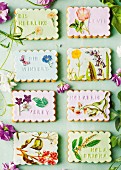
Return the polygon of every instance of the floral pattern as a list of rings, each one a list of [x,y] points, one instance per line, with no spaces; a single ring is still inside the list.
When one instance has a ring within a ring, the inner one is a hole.
[[[58,135],[54,132],[50,133],[48,132],[42,133],[44,132],[41,132],[37,133],[29,133],[30,138],[26,137],[26,134],[28,133],[16,133],[15,137],[18,142],[15,145],[17,152],[18,152],[17,157],[22,157],[22,158],[26,165],[27,164],[32,164],[49,165],[53,165],[57,164],[58,160],[58,156],[57,149],[54,149],[58,142]],[[22,137],[25,141],[22,144],[18,146],[19,141]],[[50,145],[50,149],[49,151],[49,147]],[[45,148],[47,147],[48,149]],[[16,160],[16,157],[15,158]]]
[[[119,68],[116,72],[116,74],[113,74],[112,81],[116,83],[117,86],[120,86],[121,84],[121,68]]]
[[[85,31],[86,32],[90,35],[89,29],[88,26],[88,22],[90,21],[88,21],[90,17],[90,10],[86,8],[80,8],[76,11],[77,19],[74,20],[76,21],[69,26],[69,27],[75,29],[76,31],[81,33],[82,35]]]
[[[90,136],[85,139],[84,140],[82,136],[81,135],[79,139],[74,139],[72,142],[72,150],[76,158],[81,161],[82,160],[81,155],[81,150],[84,148],[93,147],[99,144],[100,142],[101,141],[97,139],[95,140],[91,140],[97,135],[95,134],[94,134]]]
[[[2,170],[19,170],[19,168],[17,168],[17,166],[12,162],[8,163],[3,163],[2,166]]]
[[[50,55],[44,55],[42,59],[43,62],[47,64],[49,64],[49,65],[51,68],[53,63],[52,60],[52,56]]]
[[[41,99],[37,97],[31,98],[31,95],[24,95],[24,98],[15,98],[16,102],[15,100],[15,104],[19,106],[19,114],[20,116],[22,112],[26,111],[30,111],[30,110],[32,107],[31,102],[34,101],[35,102],[37,107],[43,108],[48,104],[48,100],[45,98],[44,97]]]

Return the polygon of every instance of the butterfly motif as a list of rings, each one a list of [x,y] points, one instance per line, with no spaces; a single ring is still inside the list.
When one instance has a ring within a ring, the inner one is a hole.
[[[26,66],[30,64],[30,62],[25,60],[25,56],[23,55],[22,55],[20,61],[24,64],[22,65]]]

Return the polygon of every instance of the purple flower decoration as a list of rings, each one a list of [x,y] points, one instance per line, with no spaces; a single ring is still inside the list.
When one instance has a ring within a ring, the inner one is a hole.
[[[10,164],[4,163],[2,165],[2,170],[19,170],[19,168],[17,168],[17,166],[12,162],[8,163]]]
[[[16,98],[16,102],[15,103],[20,106],[23,102],[22,99],[23,98]]]
[[[13,137],[13,135],[16,131],[12,125],[8,125],[8,124],[5,125],[4,123],[0,122],[0,138],[1,140],[10,141]]]
[[[0,2],[0,24],[1,24],[7,21],[8,20],[12,19],[11,18],[9,15],[9,9],[7,3],[4,2]]]
[[[57,92],[59,93],[63,93],[69,89],[70,87],[70,85],[66,83],[62,82],[57,86]]]
[[[117,73],[113,75],[112,80],[113,81],[115,82],[117,86],[120,86],[121,84],[121,68],[120,68],[115,72]]]
[[[28,95],[24,95],[24,99],[23,102],[25,102],[30,103],[31,101],[31,95],[26,96]]]
[[[54,2],[54,0],[37,0],[37,3],[43,5],[45,5],[45,8],[50,8],[52,2]]]

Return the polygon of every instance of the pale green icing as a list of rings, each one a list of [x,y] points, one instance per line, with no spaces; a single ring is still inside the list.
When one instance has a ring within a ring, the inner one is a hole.
[[[68,150],[69,148],[68,155],[68,161],[71,162],[87,162],[91,163],[92,162],[96,163],[101,162],[101,163],[106,162],[111,162],[111,152],[110,137],[110,133],[108,132],[73,132],[69,132],[68,137],[69,135],[69,141]],[[75,154],[73,150],[73,148],[76,152],[76,156]],[[79,144],[80,142],[78,141],[81,141],[81,144]],[[73,146],[75,146],[76,147],[74,149]],[[74,143],[75,143],[77,144],[75,145]],[[75,142],[73,141],[77,141]]]
[[[20,33],[20,28],[19,30],[18,26],[22,28],[23,30],[22,37],[26,38],[31,40],[32,39],[36,39],[34,40],[41,39],[58,39],[59,35],[58,34],[58,14],[57,16],[58,12],[56,9],[51,10],[49,9],[46,10],[44,9],[16,9],[15,13],[16,15],[16,33]]]
[[[18,51],[14,53],[15,59],[15,74],[16,72],[15,80],[17,81],[24,80],[22,81],[31,80],[57,80],[58,76],[57,75],[57,52],[53,50],[54,51],[48,51],[50,50],[44,51],[40,50],[42,51]],[[45,56],[51,56],[51,60],[48,62],[43,62],[43,57]],[[24,56],[24,60],[23,58]]]

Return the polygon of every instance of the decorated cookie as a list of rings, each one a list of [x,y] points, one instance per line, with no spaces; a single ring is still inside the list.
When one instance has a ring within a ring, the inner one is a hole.
[[[67,52],[68,60],[68,67],[67,72],[68,72],[67,76],[69,80],[84,81],[103,80],[107,80],[111,79],[111,50],[107,48],[86,48],[74,49],[70,48]]]
[[[111,151],[110,138],[111,134],[108,132],[101,132],[103,131],[98,132],[94,131],[95,132],[86,132],[70,131],[68,134],[68,161],[71,162],[79,162],[98,163],[111,162],[112,158],[111,157]]]
[[[22,132],[18,133],[18,132],[14,134],[14,163],[17,165],[26,165],[24,164],[33,165],[31,164],[38,165],[36,164],[43,165],[54,165],[58,163],[58,151],[57,153],[58,147],[58,134],[54,132],[27,132],[29,133]]]
[[[15,104],[13,111],[13,121],[18,122],[30,122],[28,121],[35,122],[43,122],[54,121],[56,120],[55,113],[55,92],[53,91],[14,91],[12,92],[13,98],[13,104]]]
[[[25,38],[29,40],[36,40],[53,39],[58,39],[59,35],[58,34],[58,11],[55,9],[52,10],[48,9],[16,9],[15,12],[16,30],[15,28],[16,34],[18,34],[22,33],[22,38]]]
[[[108,91],[89,91],[91,90],[86,91],[80,90],[82,91],[75,91],[69,90],[67,93],[68,98],[67,101],[68,102],[67,107],[67,119],[70,121],[109,121],[110,117],[110,92]]]
[[[86,38],[101,37],[101,38],[105,37],[109,37],[110,35],[110,11],[108,7],[79,7],[68,7],[67,12],[67,23],[68,25],[67,30],[67,34],[69,38]]]
[[[57,79],[58,78],[57,73],[57,55],[58,55],[56,51],[44,51],[40,50],[42,51],[18,51],[14,54],[15,56],[15,74],[16,72],[15,81],[17,82],[21,81],[22,82],[26,82],[24,81],[30,82],[32,81],[37,82],[37,81],[44,82],[42,81],[51,82],[49,81],[55,82]]]

